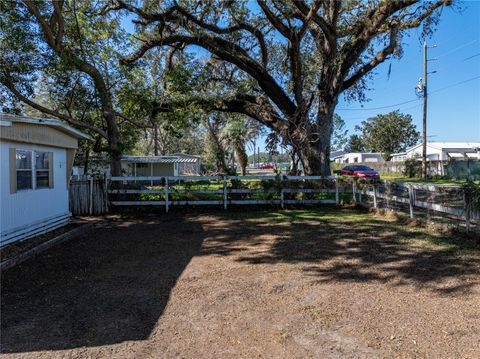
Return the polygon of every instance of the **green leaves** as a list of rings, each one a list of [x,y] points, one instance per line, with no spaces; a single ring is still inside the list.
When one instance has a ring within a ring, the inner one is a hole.
[[[362,126],[357,126],[355,129],[361,131],[361,137],[366,149],[375,152],[381,152],[385,153],[385,158],[388,159],[392,153],[401,152],[414,145],[417,144],[420,135],[412,121],[411,115],[401,113],[397,110],[384,115],[379,115],[362,122]]]

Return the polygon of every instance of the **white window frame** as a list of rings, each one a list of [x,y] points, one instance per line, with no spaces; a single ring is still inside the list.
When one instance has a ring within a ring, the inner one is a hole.
[[[17,181],[16,188],[16,192],[30,191],[35,190],[51,189],[54,188],[49,186],[53,179],[49,176],[53,177],[54,173],[53,161],[49,161],[49,169],[38,169],[38,171],[48,172],[48,180],[49,184],[45,187],[37,188],[37,179],[36,152],[42,152],[47,154],[52,153],[51,159],[53,156],[53,151],[43,150],[36,150],[20,148],[15,148],[15,155],[19,151],[30,152],[31,158],[31,169],[17,169],[15,161],[15,170],[17,174],[19,170],[20,171],[30,171],[32,176],[32,188],[18,189],[18,174],[15,179]]]
[[[53,154],[52,156],[48,155],[53,152],[51,151],[37,150],[33,150],[34,158],[34,164],[35,170],[34,174],[35,180],[35,189],[46,189],[51,188],[50,185],[52,179],[50,177],[50,173],[53,168],[50,167],[54,165],[50,162],[50,158],[53,158]],[[48,163],[49,167],[46,169],[43,168],[39,169],[37,167],[37,153],[45,153],[48,158]],[[39,187],[38,188],[37,181],[37,172],[46,172],[48,175],[48,181],[47,186]],[[52,174],[53,176],[53,172],[52,170]]]
[[[16,148],[15,151],[15,175],[16,187],[16,191],[30,191],[35,189],[35,181],[34,174],[33,170],[35,166],[34,163],[34,155],[33,150],[23,149]],[[29,152],[31,157],[31,168],[29,169],[21,169],[17,168],[16,164],[16,158],[17,154],[19,151],[24,152]],[[25,188],[19,189],[18,186],[18,172],[27,172],[30,171],[31,175],[31,188]]]

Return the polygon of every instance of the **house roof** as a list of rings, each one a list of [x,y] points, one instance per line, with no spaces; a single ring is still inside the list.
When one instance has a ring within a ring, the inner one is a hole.
[[[342,157],[350,155],[378,155],[382,156],[385,154],[378,152],[348,152],[350,153],[343,152],[342,154],[335,156],[331,156],[331,158],[335,158]]]
[[[191,157],[169,156],[123,156],[122,161],[133,163],[195,163],[198,161],[198,157]]]
[[[471,149],[480,148],[480,142],[427,142],[427,147],[441,150],[456,149]],[[420,144],[414,146],[410,148],[403,152],[397,153],[392,154],[392,156],[398,156],[405,155],[409,152],[413,151],[418,148],[422,146],[421,142]]]
[[[28,123],[38,125],[43,125],[53,127],[59,130],[76,138],[81,139],[91,139],[90,136],[80,131],[57,119],[45,118],[41,118],[22,116],[13,115],[9,114],[0,114],[0,126],[6,126],[8,127],[12,125],[12,123]]]

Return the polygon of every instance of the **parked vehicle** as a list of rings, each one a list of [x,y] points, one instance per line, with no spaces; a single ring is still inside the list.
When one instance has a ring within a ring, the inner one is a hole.
[[[355,176],[364,179],[373,179],[377,180],[380,179],[380,175],[378,172],[371,168],[366,166],[360,165],[354,165],[350,166],[347,166],[338,171],[336,171],[338,175],[349,176]]]
[[[274,166],[270,164],[266,164],[261,166],[260,165],[259,169],[273,169],[274,167]]]

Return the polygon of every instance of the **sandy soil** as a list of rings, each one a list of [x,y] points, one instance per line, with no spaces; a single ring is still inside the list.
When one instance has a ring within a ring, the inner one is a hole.
[[[1,275],[1,348],[4,357],[121,358],[480,358],[480,251],[465,244],[452,244],[447,239],[437,238],[434,245],[424,241],[423,233],[361,213],[332,211],[328,212],[283,215],[230,213],[153,215],[132,217],[112,216],[100,224],[93,234],[63,244]]]

